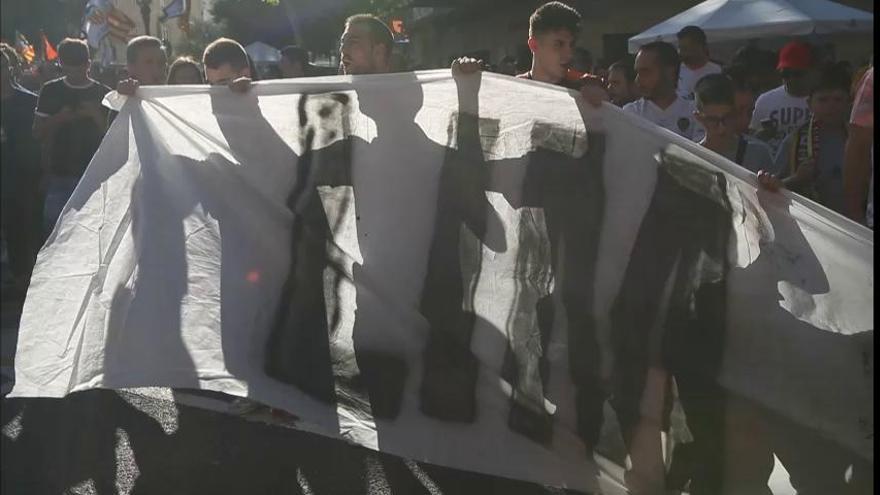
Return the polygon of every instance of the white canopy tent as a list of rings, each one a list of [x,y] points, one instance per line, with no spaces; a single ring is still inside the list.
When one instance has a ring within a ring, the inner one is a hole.
[[[629,39],[628,48],[630,53],[636,53],[640,46],[655,41],[664,41],[677,44],[676,33],[687,25],[698,25],[705,31],[710,44],[734,41],[741,41],[770,38],[833,34],[863,33],[873,31],[873,14],[826,0],[707,0]]]
[[[265,43],[257,41],[248,45],[248,46],[244,48],[255,64],[272,63],[276,63],[280,61],[281,56],[279,50]]]

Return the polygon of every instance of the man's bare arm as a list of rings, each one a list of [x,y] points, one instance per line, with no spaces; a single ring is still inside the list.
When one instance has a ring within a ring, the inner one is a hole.
[[[865,210],[871,172],[870,165],[870,155],[873,138],[873,128],[851,125],[849,135],[845,146],[843,172],[843,180],[846,214],[855,221],[862,223],[866,222],[866,214]]]

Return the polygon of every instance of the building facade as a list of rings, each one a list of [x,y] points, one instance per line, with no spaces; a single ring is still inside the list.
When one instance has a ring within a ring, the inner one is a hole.
[[[160,19],[163,14],[163,9],[174,0],[113,0],[114,7],[120,11],[132,21],[135,26],[127,33],[131,37],[148,34],[167,41],[173,46],[177,46],[187,34],[179,25],[180,18],[170,18],[161,23]],[[190,7],[189,22],[198,22],[209,18],[209,11],[212,0],[184,0],[189,2]],[[126,41],[115,37],[108,36],[110,43],[109,47],[112,54],[108,56],[114,64],[126,64]],[[101,60],[103,53],[99,53],[97,60]]]

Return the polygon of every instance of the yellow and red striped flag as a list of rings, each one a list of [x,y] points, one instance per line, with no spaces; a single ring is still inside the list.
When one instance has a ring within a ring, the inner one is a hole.
[[[16,45],[19,52],[22,57],[29,63],[33,62],[35,55],[35,51],[33,47],[22,33],[16,31]]]

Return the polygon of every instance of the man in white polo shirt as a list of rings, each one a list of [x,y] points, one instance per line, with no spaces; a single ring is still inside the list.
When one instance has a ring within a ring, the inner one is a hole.
[[[695,118],[693,102],[682,98],[675,92],[679,74],[680,60],[678,53],[674,46],[665,42],[659,41],[647,44],[640,48],[635,61],[636,83],[640,93],[643,97],[624,106],[622,110],[642,117],[651,122],[690,140],[700,141],[706,133]]]
[[[679,55],[681,60],[680,72],[677,87],[678,93],[683,99],[694,100],[694,89],[698,81],[707,75],[721,73],[722,69],[720,65],[710,61],[706,34],[702,29],[696,26],[686,26],[677,33]]]

